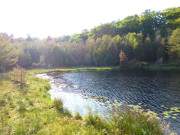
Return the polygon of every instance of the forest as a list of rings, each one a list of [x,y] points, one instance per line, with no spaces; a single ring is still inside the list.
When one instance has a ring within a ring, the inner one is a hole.
[[[159,11],[147,10],[140,14],[133,15],[122,19],[99,25],[89,30],[86,29],[79,33],[55,37],[49,36],[43,39],[29,35],[25,38],[12,35],[5,33],[0,33],[0,135],[178,135],[180,132],[180,104],[179,99],[180,91],[180,76],[177,71],[171,73],[163,72],[147,72],[141,71],[144,67],[149,67],[152,65],[165,67],[168,65],[173,66],[180,71],[180,6]],[[24,7],[39,7],[43,6],[34,2],[30,5],[25,2]],[[134,70],[131,72],[120,72],[120,68],[129,69],[130,66]],[[26,11],[20,9],[21,12],[28,13],[33,9],[31,9]],[[32,19],[35,23],[40,22],[41,17],[36,20]],[[48,6],[47,12],[54,7]],[[136,72],[135,68],[139,68],[140,72]],[[13,8],[7,8],[12,12]],[[77,4],[81,6],[82,2]],[[34,18],[32,11],[32,16],[28,16]],[[55,16],[60,14],[56,12]],[[73,22],[70,22],[74,28]],[[69,18],[73,18],[72,14]],[[20,16],[18,11],[17,16]],[[77,110],[72,109],[77,108]]]
[[[14,38],[13,35],[8,35],[5,33],[0,33],[0,71],[4,72],[18,65],[25,68],[45,68],[79,66],[114,66],[131,63],[132,64],[154,64],[173,63],[180,64],[179,57],[180,59],[180,7],[175,8],[170,8],[159,12],[155,11],[148,10],[144,11],[141,15],[137,15],[129,16],[121,20],[115,21],[108,23],[100,25],[90,30],[84,30],[80,33],[69,36],[69,35],[56,38],[50,37],[50,36],[45,39],[41,39],[35,38],[29,36],[26,38]]]

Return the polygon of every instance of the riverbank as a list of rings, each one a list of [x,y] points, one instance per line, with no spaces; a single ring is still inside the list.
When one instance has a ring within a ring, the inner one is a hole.
[[[138,63],[136,64],[128,64],[120,66],[119,69],[121,71],[141,71],[156,72],[180,72],[180,65],[178,64],[148,64]]]
[[[46,69],[34,69],[30,70],[32,74],[33,73],[36,74],[43,73],[58,72],[81,72],[90,71],[88,72],[93,71],[111,71],[116,70],[116,71],[120,69],[119,66],[116,66],[112,67],[66,67],[54,68],[50,69],[52,68]]]
[[[139,71],[156,72],[180,72],[180,65],[178,64],[148,64],[138,63],[136,64],[127,64],[119,66],[96,67],[66,67],[43,69],[32,69],[31,72],[36,73],[40,73],[57,72],[77,72],[94,71],[121,71],[119,72],[126,71]]]
[[[153,65],[154,64],[150,65],[144,68],[151,71],[161,71],[164,72],[162,71],[169,72],[180,72],[180,65],[176,64],[167,64],[157,65],[155,64]]]
[[[68,135],[76,134],[91,135],[102,135],[109,134],[107,135],[121,134],[119,135],[129,134],[127,135],[133,134],[137,135],[142,134],[154,134],[159,135],[163,134],[164,130],[169,128],[164,127],[165,125],[161,124],[155,114],[150,112],[145,112],[140,109],[135,108],[124,111],[118,110],[111,116],[113,116],[111,120],[105,120],[96,115],[90,114],[83,118],[78,115],[72,116],[70,112],[63,108],[63,103],[57,100],[53,101],[50,98],[48,91],[50,88],[49,82],[46,80],[39,79],[35,77],[35,73],[41,73],[53,71],[65,72],[86,71],[98,70],[99,71],[108,70],[112,70],[112,68],[102,68],[72,68],[44,70],[32,70],[27,72],[26,81],[27,85],[25,87],[21,88],[9,80],[5,79],[0,80],[0,134],[5,134],[28,135],[33,134],[46,135],[53,135],[57,134]]]

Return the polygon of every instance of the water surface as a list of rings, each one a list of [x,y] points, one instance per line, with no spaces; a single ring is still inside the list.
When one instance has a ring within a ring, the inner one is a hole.
[[[106,115],[109,110],[109,105],[115,101],[125,104],[139,105],[146,109],[149,109],[159,114],[160,117],[162,117],[163,112],[169,110],[173,107],[180,107],[180,74],[164,73],[147,73],[143,72],[137,73],[132,72],[124,73],[112,71],[107,71],[103,72],[74,72],[57,74],[51,75],[51,80],[52,88],[50,91],[52,98],[62,98],[65,107],[74,112],[78,112],[81,114],[86,114],[89,110],[86,108],[91,108],[92,111],[99,113],[102,115]],[[169,118],[165,119],[176,131],[180,133],[180,114],[177,113]]]

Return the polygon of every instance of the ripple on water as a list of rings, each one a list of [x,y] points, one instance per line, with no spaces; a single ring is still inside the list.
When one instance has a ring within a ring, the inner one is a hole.
[[[163,112],[168,110],[172,107],[180,107],[180,75],[176,74],[176,75],[171,74],[139,73],[134,73],[100,72],[80,72],[78,73],[69,73],[59,74],[55,76],[39,75],[39,77],[51,80],[52,87],[50,91],[52,98],[60,98],[64,101],[64,106],[68,108],[71,111],[76,112],[80,112],[80,114],[86,114],[88,111],[88,107],[97,112],[103,115],[108,113],[106,103],[111,103],[116,100],[122,103],[140,105],[145,108],[152,110],[159,114],[159,116],[162,116]],[[171,123],[172,127],[175,128],[178,133],[180,133],[180,116],[178,115],[176,119],[169,118],[166,121]],[[106,97],[106,102],[102,99],[95,98],[96,97]]]

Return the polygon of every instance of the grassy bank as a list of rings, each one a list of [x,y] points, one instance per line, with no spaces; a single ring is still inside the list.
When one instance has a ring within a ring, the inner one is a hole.
[[[121,71],[119,72],[128,71],[141,71],[158,72],[180,72],[180,64],[172,64],[174,63],[168,64],[147,64],[141,63],[138,63],[134,64],[127,64],[119,66],[103,67],[67,67],[47,69],[35,69],[31,70],[31,72],[36,73],[41,73],[54,72],[76,72],[93,71]]]
[[[46,69],[34,69],[30,71],[35,74],[41,73],[56,72],[81,72],[90,71],[88,72],[93,71],[107,71],[118,70],[120,69],[119,66],[115,66],[113,67],[66,67],[58,68],[54,68],[50,69],[52,68]]]
[[[119,68],[120,71],[142,71],[157,72],[180,72],[180,65],[178,64],[148,64],[138,63],[136,64],[129,64],[121,65]]]
[[[150,65],[144,67],[145,70],[154,71],[158,71],[173,72],[180,72],[180,65],[178,64],[165,64],[159,65],[154,64]]]
[[[97,135],[148,135],[162,135],[164,131],[164,125],[161,124],[155,114],[150,112],[145,112],[140,109],[134,108],[128,109],[125,111],[117,110],[112,113],[112,119],[108,120],[105,120],[96,115],[90,114],[83,118],[77,114],[76,116],[71,116],[70,112],[63,108],[63,102],[56,100],[52,101],[47,91],[51,88],[47,80],[38,79],[34,77],[35,72],[36,73],[53,71],[55,70],[33,70],[27,72],[26,78],[27,82],[27,86],[21,89],[18,85],[6,79],[0,79],[0,135],[31,135],[35,134],[40,135]],[[101,68],[79,69],[75,68],[69,69],[56,69],[56,71],[62,71],[60,72],[71,71],[80,71],[95,70],[113,70],[110,68]]]

